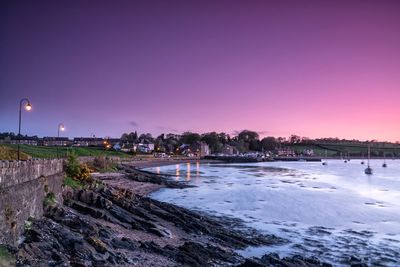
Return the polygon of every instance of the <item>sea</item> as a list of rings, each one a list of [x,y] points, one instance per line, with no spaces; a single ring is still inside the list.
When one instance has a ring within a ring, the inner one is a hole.
[[[343,160],[327,160],[327,165],[317,162],[275,162],[216,164],[189,163],[150,168],[146,170],[167,175],[171,180],[184,181],[196,187],[181,189],[169,189],[165,188],[153,193],[151,197],[155,199],[213,215],[224,216],[241,219],[246,226],[254,228],[265,234],[272,234],[285,239],[285,243],[273,246],[251,247],[236,252],[246,257],[260,257],[267,253],[277,253],[281,256],[303,255],[308,257],[315,256],[320,260],[338,266],[347,266],[351,261],[359,260],[373,266],[400,266],[400,160],[386,160],[387,168],[382,168],[383,160],[371,160],[370,164],[373,170],[373,175],[364,174],[367,163],[362,164],[362,160],[353,159],[347,162]]]

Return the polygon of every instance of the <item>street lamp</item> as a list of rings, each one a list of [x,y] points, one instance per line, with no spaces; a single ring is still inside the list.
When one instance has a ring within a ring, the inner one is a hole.
[[[22,106],[24,102],[26,102],[25,107],[26,110],[29,111],[32,109],[32,106],[30,102],[27,98],[24,98],[20,100],[19,111],[19,122],[18,139],[18,153],[17,158],[19,162],[20,158],[20,150],[21,132],[21,120]]]
[[[63,123],[59,123],[58,126],[57,136],[58,140],[60,136],[60,131],[64,131],[65,129],[65,127]],[[59,158],[58,148],[58,144],[57,146],[57,150],[56,148],[57,152],[57,158]]]

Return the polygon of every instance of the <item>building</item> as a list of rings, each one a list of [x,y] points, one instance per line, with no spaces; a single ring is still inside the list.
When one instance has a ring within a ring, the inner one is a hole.
[[[314,150],[312,149],[304,149],[303,151],[303,155],[308,156],[314,156]]]
[[[72,142],[66,137],[43,137],[42,141],[41,141],[43,146],[68,146],[72,144]]]
[[[225,155],[235,155],[239,154],[239,152],[236,147],[230,145],[225,144],[222,148],[221,153]]]
[[[296,156],[295,151],[289,148],[278,148],[277,153],[278,156],[283,157],[289,157]]]
[[[16,136],[6,136],[0,139],[0,144],[17,144],[19,143],[25,145],[30,145],[37,146],[39,141],[39,138],[36,136],[28,137],[30,136],[21,136],[20,139]]]
[[[73,145],[76,146],[84,146],[82,147],[95,146],[101,147],[104,145],[104,141],[102,138],[90,137],[75,137],[73,141]]]
[[[152,153],[154,150],[155,145],[152,143],[138,143],[140,144],[136,144],[133,146],[133,150],[136,152],[147,153]]]
[[[197,141],[190,145],[186,144],[181,145],[179,148],[182,154],[190,157],[193,156],[203,157],[209,155],[210,155],[210,151],[209,147],[207,143],[203,141]]]

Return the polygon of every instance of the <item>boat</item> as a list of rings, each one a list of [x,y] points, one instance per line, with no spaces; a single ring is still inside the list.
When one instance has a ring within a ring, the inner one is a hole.
[[[366,169],[365,170],[365,174],[370,175],[372,175],[373,174],[373,170],[370,166],[370,145],[368,145],[368,165]]]
[[[369,165],[365,170],[365,174],[370,175],[374,174],[373,173],[373,170]]]
[[[386,157],[384,152],[384,163],[382,165],[383,168],[386,168],[387,166],[386,161]]]
[[[325,150],[325,161],[321,162],[323,163],[321,164],[325,166],[328,165],[328,163],[326,159],[327,159],[327,150]]]

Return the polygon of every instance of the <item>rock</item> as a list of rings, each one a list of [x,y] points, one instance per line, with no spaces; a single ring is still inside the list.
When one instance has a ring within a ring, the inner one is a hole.
[[[327,266],[315,258],[289,257],[281,259],[277,254],[264,255],[261,259],[245,259],[236,253],[234,249],[241,249],[251,246],[281,244],[286,241],[273,235],[264,235],[244,227],[240,221],[221,217],[213,217],[173,205],[136,195],[128,188],[115,188],[104,184],[104,186],[71,191],[64,195],[64,205],[60,204],[45,208],[45,218],[33,222],[31,229],[26,232],[24,242],[18,247],[17,258],[18,266],[123,266],[130,265],[153,266],[287,266]],[[126,168],[129,178],[154,183],[160,183],[170,186],[180,186],[176,184],[170,184],[164,177]],[[234,230],[240,227],[244,230]]]
[[[247,259],[241,264],[236,267],[264,267],[268,266],[258,259],[254,258],[249,258]]]

